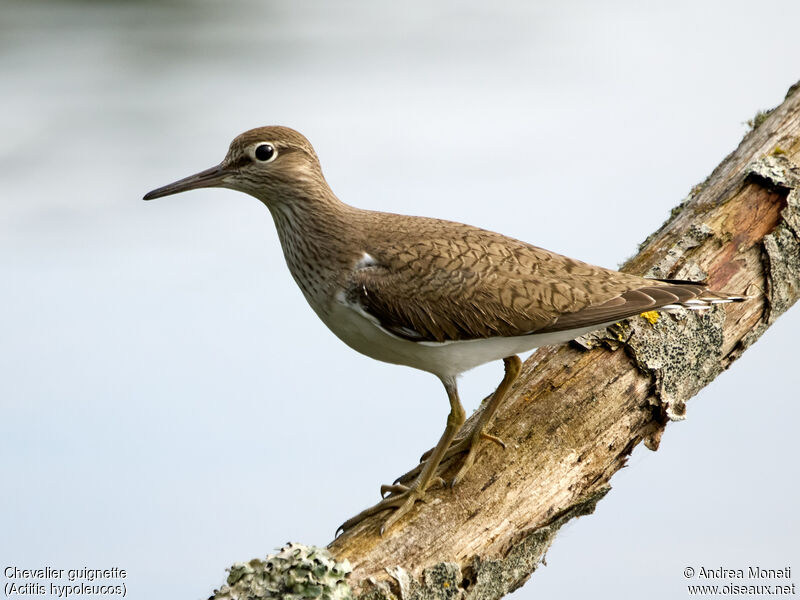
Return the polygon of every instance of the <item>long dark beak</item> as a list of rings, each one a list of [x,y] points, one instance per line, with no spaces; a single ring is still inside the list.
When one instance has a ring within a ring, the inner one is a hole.
[[[145,200],[150,200],[198,188],[205,188],[221,186],[225,178],[232,173],[218,165],[208,169],[148,192],[143,198]]]

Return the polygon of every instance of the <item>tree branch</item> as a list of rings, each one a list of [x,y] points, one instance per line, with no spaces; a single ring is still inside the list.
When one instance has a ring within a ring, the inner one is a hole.
[[[714,289],[747,293],[755,297],[748,302],[717,307],[701,314],[691,311],[634,318],[572,344],[540,349],[530,357],[509,396],[494,418],[492,431],[508,443],[505,451],[486,443],[469,475],[455,488],[430,490],[428,503],[421,504],[382,537],[377,534],[381,517],[369,519],[329,544],[330,554],[353,565],[348,581],[358,599],[441,598],[497,599],[522,585],[541,562],[560,527],[574,517],[589,514],[610,488],[609,479],[623,466],[639,441],[655,451],[667,422],[684,418],[686,402],[738,358],[800,296],[800,82],[791,88],[783,104],[758,120],[736,149],[673,212],[660,229],[651,235],[621,270],[658,278],[705,280]]]

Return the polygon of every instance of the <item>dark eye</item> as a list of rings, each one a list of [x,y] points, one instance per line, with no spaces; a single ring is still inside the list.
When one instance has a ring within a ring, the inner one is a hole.
[[[273,145],[265,143],[257,146],[254,153],[256,158],[260,161],[264,162],[268,162],[272,160],[277,156],[277,152]]]

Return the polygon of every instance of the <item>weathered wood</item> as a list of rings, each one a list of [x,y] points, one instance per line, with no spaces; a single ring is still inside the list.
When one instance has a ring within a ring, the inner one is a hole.
[[[739,146],[672,213],[668,220],[623,267],[626,272],[678,279],[706,279],[712,288],[753,295],[749,302],[718,307],[703,314],[684,312],[663,315],[654,323],[640,316],[568,346],[539,349],[525,364],[508,400],[497,413],[491,430],[509,444],[505,451],[486,443],[469,475],[456,488],[431,490],[429,503],[420,505],[381,538],[378,534],[379,518],[371,518],[331,543],[329,549],[338,560],[348,559],[354,568],[348,581],[361,598],[499,598],[524,583],[542,560],[557,530],[571,518],[589,513],[609,488],[609,481],[640,441],[655,450],[667,421],[682,418],[687,401],[741,355],[798,298],[800,289],[800,85],[794,85],[783,102],[746,135]]]

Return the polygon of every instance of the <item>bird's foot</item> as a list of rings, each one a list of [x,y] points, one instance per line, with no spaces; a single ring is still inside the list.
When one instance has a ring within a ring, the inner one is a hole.
[[[402,484],[395,480],[395,483],[390,485],[382,485],[380,489],[380,493],[383,498],[389,497],[386,494],[395,494],[404,492],[409,490],[411,486]],[[426,490],[438,487],[446,487],[446,482],[441,476],[433,476],[431,479],[430,484],[425,488]]]
[[[474,464],[478,449],[482,440],[488,440],[497,444],[504,450],[506,445],[501,438],[490,434],[482,430],[480,430],[467,437],[455,441],[446,454],[445,457],[465,452],[468,453],[463,458],[458,471],[451,481],[449,485],[454,486],[459,483]]]
[[[409,486],[400,484],[386,485],[381,486],[381,495],[389,494],[376,504],[344,522],[337,530],[337,534],[349,530],[365,519],[386,510],[395,510],[381,525],[380,534],[382,535],[411,510],[417,501],[426,502],[426,489],[419,486],[417,480]],[[438,480],[434,478],[432,482]]]
[[[469,435],[455,439],[442,458],[442,463],[459,454],[468,453],[462,460],[459,470],[448,485],[453,486],[460,482],[469,470],[473,466],[481,440],[487,440],[498,444],[503,450],[507,446],[502,439],[483,430],[473,431]],[[413,469],[396,480],[395,484],[403,484],[419,474],[432,452],[430,449],[420,458],[421,462]],[[440,467],[436,479],[446,486],[445,480],[440,476],[445,467]],[[382,486],[382,494],[384,488],[388,488],[393,486]]]
[[[509,391],[514,381],[518,376],[521,368],[521,360],[516,356],[504,357],[505,375],[495,392],[482,403],[482,412],[470,429],[462,433],[461,437],[456,438],[444,453],[442,457],[442,463],[458,454],[467,453],[463,459],[460,468],[451,482],[452,486],[461,481],[474,463],[481,440],[488,440],[496,443],[505,449],[507,445],[498,437],[490,434],[486,431],[494,413]],[[399,478],[395,483],[405,483],[421,471],[425,463],[421,462],[416,468]],[[425,462],[435,449],[434,448],[423,455],[420,460]],[[441,475],[442,468],[437,468],[437,475]]]
[[[455,455],[461,453],[466,452],[479,443],[481,439],[489,440],[499,445],[503,449],[507,448],[505,442],[499,437],[483,431],[474,432],[463,437],[455,439],[444,455],[443,460],[450,458]],[[434,449],[425,452],[420,459],[420,465],[416,468],[421,468],[421,466],[429,457]]]

